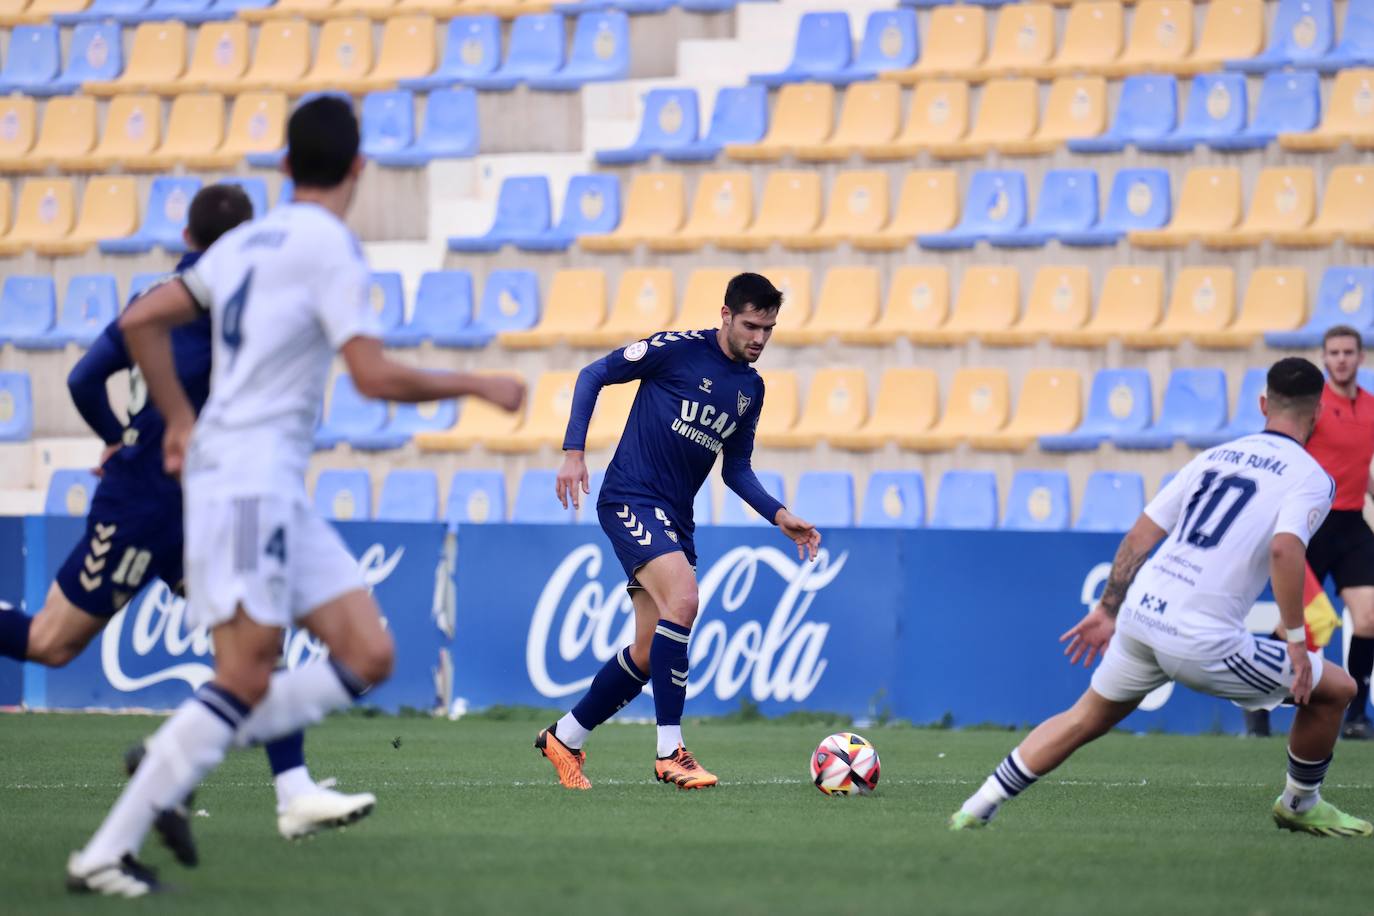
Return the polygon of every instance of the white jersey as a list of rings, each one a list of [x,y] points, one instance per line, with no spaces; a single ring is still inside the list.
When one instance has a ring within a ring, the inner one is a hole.
[[[232,494],[278,494],[304,497],[306,468],[313,450],[313,435],[334,353],[354,336],[380,336],[380,328],[369,302],[369,270],[357,239],[336,216],[312,202],[280,206],[261,219],[238,227],[219,239],[181,279],[200,306],[211,312],[213,332],[210,396],[198,419],[188,461],[188,488],[210,477],[215,491]]]
[[[1144,513],[1169,533],[1131,586],[1119,612],[1119,631],[1177,658],[1206,659],[1229,655],[1246,639],[1245,619],[1269,578],[1269,554],[1272,537],[1289,532],[1306,544],[1327,516],[1334,493],[1334,481],[1297,441],[1280,433],[1262,432],[1210,449],[1193,459],[1147,506]]]

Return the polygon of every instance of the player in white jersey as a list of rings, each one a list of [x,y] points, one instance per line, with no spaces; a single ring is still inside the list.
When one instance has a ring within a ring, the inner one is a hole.
[[[221,762],[228,747],[259,743],[319,721],[328,712],[346,706],[389,675],[393,660],[392,640],[350,554],[331,526],[313,513],[304,487],[316,416],[335,352],[340,353],[362,395],[414,403],[474,394],[510,411],[519,408],[524,386],[512,379],[416,370],[385,358],[369,299],[369,273],[360,245],[343,223],[361,173],[358,124],[350,103],[331,95],[306,102],[290,117],[286,166],[296,186],[294,202],[223,236],[189,272],[142,298],[119,320],[129,349],[167,423],[164,445],[166,471],[184,475],[188,623],[212,628],[216,676],[173,714],[149,741],[145,758],[96,835],[67,865],[69,889],[133,897],[158,889],[156,876],[134,858],[156,814],[178,802]],[[173,370],[169,329],[196,318],[202,309],[210,311],[214,335],[211,392],[192,437],[194,414]],[[295,623],[309,629],[329,650],[328,658],[273,675],[284,629]]]
[[[1265,430],[1197,455],[1155,498],[1121,543],[1099,605],[1063,637],[1071,664],[1102,659],[1089,688],[1072,708],[1043,722],[1005,759],[950,820],[951,829],[981,828],[1008,801],[1129,715],[1150,692],[1172,680],[1248,708],[1272,708],[1289,699],[1298,706],[1289,741],[1287,787],[1272,809],[1276,824],[1285,829],[1332,836],[1370,836],[1374,827],[1321,799],[1320,792],[1345,711],[1356,689],[1348,673],[1307,650],[1302,600],[1307,542],[1329,513],[1334,482],[1303,447],[1315,424],[1324,380],[1319,370],[1307,360],[1287,357],[1272,366],[1260,406],[1267,419]],[[1288,644],[1255,636],[1246,630],[1245,618],[1270,578]]]

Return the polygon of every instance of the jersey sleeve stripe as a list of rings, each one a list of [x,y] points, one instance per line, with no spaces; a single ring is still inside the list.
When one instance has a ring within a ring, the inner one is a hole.
[[[177,277],[186,289],[199,308],[203,311],[210,311],[212,303],[212,295],[209,286],[199,275],[193,266],[192,268],[183,272]]]

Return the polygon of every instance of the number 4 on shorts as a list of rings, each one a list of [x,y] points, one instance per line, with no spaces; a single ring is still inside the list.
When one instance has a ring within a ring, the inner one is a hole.
[[[276,559],[279,563],[284,565],[286,562],[286,550],[284,528],[278,527],[271,535],[265,547],[265,554]]]

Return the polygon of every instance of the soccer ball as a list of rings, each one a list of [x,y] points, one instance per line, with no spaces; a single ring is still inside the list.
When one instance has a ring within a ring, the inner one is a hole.
[[[874,790],[879,779],[880,763],[876,750],[868,740],[854,733],[842,732],[825,737],[811,757],[810,768],[814,785],[823,793],[830,795],[868,794]]]

